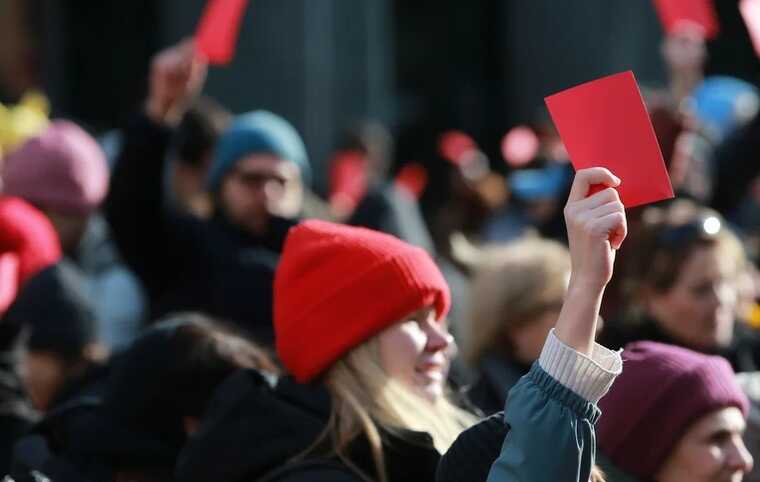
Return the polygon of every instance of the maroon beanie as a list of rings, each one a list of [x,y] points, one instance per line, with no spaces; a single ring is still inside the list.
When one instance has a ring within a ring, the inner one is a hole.
[[[67,214],[86,215],[98,207],[106,195],[108,186],[108,167],[103,151],[94,139],[74,123],[67,121],[56,121],[38,136],[31,138],[18,149],[6,158],[3,176],[3,190],[6,194],[22,198],[44,209],[49,209]]]
[[[363,228],[351,227],[320,221],[307,221],[291,229],[287,237],[275,278],[274,289],[274,322],[277,352],[285,367],[301,382],[307,382],[324,372],[333,362],[380,331],[418,310],[430,306],[434,308],[438,319],[443,319],[451,305],[449,289],[440,271],[427,253],[392,236]]]
[[[692,423],[714,411],[728,407],[737,407],[747,417],[749,402],[735,380],[735,375],[729,363],[723,357],[706,355],[675,346],[646,341],[629,344],[623,352],[624,369],[609,392],[599,403],[602,413],[597,429],[599,449],[620,469],[643,479],[651,479],[659,470]]]

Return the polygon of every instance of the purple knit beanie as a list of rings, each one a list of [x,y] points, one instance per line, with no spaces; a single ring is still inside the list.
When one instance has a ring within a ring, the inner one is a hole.
[[[646,480],[651,479],[659,470],[691,424],[707,414],[726,407],[738,407],[746,418],[749,407],[748,399],[735,381],[735,375],[729,363],[723,357],[706,355],[675,346],[646,341],[628,344],[623,353],[624,369],[609,392],[599,403],[602,413],[597,428],[598,447],[619,469]]]
[[[59,120],[54,122],[38,136],[31,138],[18,149],[6,158],[2,177],[3,181],[3,190],[6,194],[19,197],[43,209],[50,209],[64,214],[87,215],[98,207],[107,193],[109,172],[104,153],[95,140],[81,128],[72,122]]]

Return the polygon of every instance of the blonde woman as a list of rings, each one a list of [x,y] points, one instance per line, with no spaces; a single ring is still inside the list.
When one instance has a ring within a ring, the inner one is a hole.
[[[244,372],[229,380],[218,392],[200,429],[181,457],[177,474],[182,481],[239,481],[434,482],[440,456],[475,418],[447,401],[446,377],[454,346],[445,321],[450,299],[447,285],[431,258],[422,250],[378,232],[310,220],[290,230],[275,280],[275,327],[278,355],[294,379],[266,380],[254,372]],[[605,393],[622,367],[620,356],[593,343],[601,294],[611,275],[614,252],[626,234],[624,211],[613,188],[585,198],[591,184],[617,185],[620,181],[604,169],[592,169],[578,173],[567,211],[574,270],[567,299],[554,331],[549,335],[538,364],[512,389],[507,416],[511,431],[489,477],[490,482],[527,481],[589,481],[594,460],[593,425],[598,414],[595,403]]]
[[[531,237],[490,248],[482,256],[471,286],[467,324],[462,332],[464,359],[476,372],[476,380],[468,394],[472,402],[487,415],[503,410],[508,391],[529,371],[532,364],[538,359],[547,336],[556,323],[568,286],[570,275],[570,254],[565,246],[555,241]]]

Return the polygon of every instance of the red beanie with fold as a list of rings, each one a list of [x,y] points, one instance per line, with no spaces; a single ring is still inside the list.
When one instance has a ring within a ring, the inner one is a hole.
[[[371,230],[312,220],[303,223],[291,229],[286,240],[274,281],[274,324],[277,352],[285,366],[299,382],[307,382],[320,375],[342,356],[383,330],[423,307],[433,307],[439,320],[447,314],[450,306],[449,288],[439,270],[427,252],[389,235]]]
[[[2,314],[14,300],[18,291],[25,282],[40,271],[58,262],[62,256],[62,252],[56,231],[46,216],[28,203],[20,199],[8,196],[0,196],[0,314]]]

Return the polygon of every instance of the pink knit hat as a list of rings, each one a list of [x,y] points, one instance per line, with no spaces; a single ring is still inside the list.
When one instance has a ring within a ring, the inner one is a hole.
[[[49,209],[66,214],[87,215],[98,207],[107,193],[109,172],[104,153],[95,140],[81,128],[69,121],[56,121],[39,135],[30,139],[6,159],[3,175],[3,190],[5,194],[19,197],[43,209]]]
[[[312,220],[291,229],[286,240],[274,281],[274,323],[277,353],[285,366],[299,382],[307,382],[318,376],[343,355],[384,329],[418,310],[429,306],[435,308],[437,319],[444,318],[450,307],[450,292],[444,278],[427,252],[386,234],[366,229]]]
[[[599,403],[602,414],[597,427],[598,447],[619,469],[648,481],[656,474],[690,426],[700,418],[722,408],[738,407],[746,418],[749,408],[749,401],[735,380],[735,375],[729,363],[721,357],[702,354],[680,347],[647,341],[628,344],[623,353],[624,369],[609,392]]]

